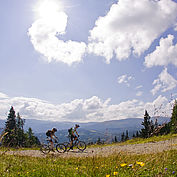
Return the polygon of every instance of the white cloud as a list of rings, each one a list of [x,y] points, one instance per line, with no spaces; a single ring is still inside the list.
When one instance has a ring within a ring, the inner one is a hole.
[[[174,29],[176,32],[177,30],[177,24],[176,22]]]
[[[138,91],[136,94],[136,96],[142,96],[143,92],[142,91]]]
[[[44,0],[45,4],[41,3],[41,8],[38,9],[42,11],[41,12],[42,16],[38,17],[38,18],[32,25],[28,30],[28,34],[33,45],[36,51],[37,51],[42,54],[45,58],[44,59],[48,62],[56,61],[57,62],[63,62],[69,65],[71,65],[76,62],[81,62],[86,49],[86,45],[84,42],[80,42],[72,41],[70,40],[65,42],[65,41],[58,39],[61,35],[65,34],[67,25],[67,18],[68,18],[65,12],[61,11],[61,9],[55,7],[60,3],[54,0]],[[49,4],[50,6],[48,7],[54,8],[49,11],[47,7],[44,7]],[[56,4],[51,4],[52,2]]]
[[[143,87],[144,86],[140,85],[135,88],[135,89],[139,89]]]
[[[155,85],[155,86],[151,91],[151,92],[154,96],[160,89],[161,92],[165,92],[173,89],[177,86],[177,80],[176,80],[167,72],[167,68],[165,68],[159,75],[157,79],[153,81],[153,85]]]
[[[14,106],[15,111],[20,113],[23,118],[28,119],[32,118],[40,120],[59,121],[73,121],[86,122],[97,121],[116,120],[128,118],[143,118],[144,110],[147,109],[150,115],[154,114],[154,106],[157,107],[164,106],[163,110],[169,117],[171,114],[171,110],[170,105],[168,101],[165,97],[160,96],[152,102],[145,103],[137,99],[124,101],[118,104],[110,104],[110,100],[109,98],[104,101],[96,96],[84,100],[82,99],[76,99],[68,103],[58,104],[53,104],[46,101],[34,98],[16,97],[12,97],[0,98],[0,115],[2,119],[6,119],[9,110],[11,106]],[[158,116],[161,112],[162,114],[162,109],[159,108]]]
[[[170,0],[158,0],[160,1],[152,0],[118,0],[117,4],[113,4],[108,13],[103,17],[99,17],[95,23],[95,27],[90,31],[89,42],[88,48],[89,52],[94,53],[97,55],[102,56],[106,58],[106,61],[108,64],[115,53],[117,59],[121,61],[129,57],[132,53],[139,56],[146,50],[150,47],[151,43],[163,32],[169,28],[170,26],[174,24],[177,16],[177,3]]]
[[[7,98],[9,97],[5,94],[0,92],[0,99]]]
[[[127,76],[125,73],[125,75],[119,76],[117,80],[119,84],[125,83],[123,84],[126,84],[129,88],[130,84],[128,82],[133,79],[135,79],[131,76]]]
[[[168,64],[172,64],[176,66],[177,66],[177,44],[175,45],[173,45],[173,42],[174,36],[169,34],[167,38],[161,38],[159,46],[157,46],[155,51],[154,52],[150,54],[145,57],[145,65],[148,67],[156,66],[158,65],[163,66],[167,66]]]

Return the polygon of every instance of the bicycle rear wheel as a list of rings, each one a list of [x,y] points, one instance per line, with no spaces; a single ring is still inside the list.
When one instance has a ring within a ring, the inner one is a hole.
[[[83,141],[79,141],[77,145],[77,148],[82,151],[84,151],[86,148],[86,143]]]
[[[66,150],[66,146],[65,145],[60,143],[61,144],[57,144],[56,147],[57,152],[62,153],[64,153]]]
[[[42,146],[41,144],[40,151],[43,152],[44,154],[48,154],[50,151],[50,147],[48,145],[44,144]]]

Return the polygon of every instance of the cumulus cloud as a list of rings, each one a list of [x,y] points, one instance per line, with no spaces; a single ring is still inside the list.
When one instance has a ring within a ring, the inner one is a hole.
[[[127,76],[125,73],[125,75],[119,76],[117,80],[118,83],[121,84],[123,83],[126,84],[129,88],[130,84],[128,82],[133,79],[135,79],[131,76]]]
[[[2,119],[6,119],[9,110],[11,106],[14,106],[15,111],[20,113],[21,116],[26,119],[30,119],[31,118],[40,120],[59,121],[69,121],[86,122],[97,121],[116,120],[128,118],[142,118],[144,114],[144,110],[147,109],[151,116],[154,112],[154,107],[159,108],[158,116],[159,115],[162,107],[161,105],[164,105],[163,112],[165,111],[166,115],[170,116],[171,110],[168,100],[164,97],[160,95],[160,96],[156,98],[153,102],[148,102],[146,103],[142,101],[136,99],[130,100],[125,101],[118,104],[111,104],[109,99],[103,100],[96,96],[86,99],[76,99],[72,101],[67,103],[57,104],[53,104],[46,101],[35,98],[16,97],[12,97],[0,98],[0,115]]]
[[[0,99],[7,98],[9,97],[5,94],[0,92]]]
[[[72,40],[67,41],[59,40],[60,36],[65,34],[67,25],[67,21],[68,17],[64,11],[63,11],[59,8],[57,8],[58,2],[55,0],[43,0],[45,1],[41,1],[41,6],[38,11],[42,9],[43,10],[41,14],[28,30],[28,34],[35,50],[42,54],[47,62],[51,62],[53,61],[66,63],[66,64],[70,65],[76,62],[81,62],[86,49],[86,45],[84,42],[70,41]]]
[[[138,85],[135,89],[139,89],[143,87],[142,85]]]
[[[138,91],[136,94],[136,96],[142,96],[143,92],[142,91]]]
[[[153,85],[155,85],[153,89],[152,88],[151,92],[154,96],[158,91],[164,92],[174,89],[177,85],[177,80],[176,80],[167,72],[167,68],[165,68],[159,75],[157,79],[153,81]]]
[[[177,66],[177,44],[175,45],[173,45],[173,42],[174,36],[169,34],[167,38],[161,38],[159,46],[157,46],[155,51],[154,52],[150,54],[145,57],[145,65],[148,67],[156,66],[158,65],[163,66],[167,66],[168,64],[172,64],[176,66]]]
[[[94,53],[99,56],[102,56],[106,58],[106,61],[108,64],[115,53],[117,59],[121,61],[129,57],[132,53],[139,56],[146,50],[150,47],[151,43],[163,32],[168,29],[172,25],[174,25],[177,15],[177,4],[171,0],[135,0],[118,0],[117,4],[113,4],[108,13],[104,17],[99,17],[95,23],[95,27],[90,31],[88,50],[89,52]]]
[[[176,32],[177,30],[177,24],[176,22],[174,29]]]

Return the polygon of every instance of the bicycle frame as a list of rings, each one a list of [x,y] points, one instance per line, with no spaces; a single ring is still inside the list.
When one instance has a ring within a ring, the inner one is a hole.
[[[79,150],[84,151],[86,148],[86,143],[84,141],[80,141],[80,139],[78,136],[76,140],[75,138],[73,141],[72,147],[74,147],[74,146],[78,148]],[[67,148],[69,148],[68,151],[71,149],[71,145],[70,147],[71,142],[71,138],[69,136],[69,143],[67,144]]]
[[[48,153],[52,150],[54,149],[51,147],[51,144],[50,139],[47,138],[45,141],[48,143],[43,143],[41,147],[41,151],[46,154],[47,153]],[[66,146],[64,144],[60,143],[59,144],[57,140],[56,139],[54,143],[53,141],[54,147],[57,151],[57,152],[62,153],[64,153],[66,150]]]

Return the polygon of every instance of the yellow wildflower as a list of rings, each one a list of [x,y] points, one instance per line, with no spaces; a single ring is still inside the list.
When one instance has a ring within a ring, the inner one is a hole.
[[[128,165],[124,163],[119,165],[122,167],[126,166]]]
[[[78,167],[76,167],[76,170],[78,170]]]
[[[140,166],[144,167],[142,166],[146,165],[142,162],[141,164],[140,162]]]
[[[119,173],[117,172],[113,172],[113,175],[117,175]]]
[[[107,173],[106,177],[110,177],[109,173],[108,175]]]
[[[137,162],[135,163],[143,167],[145,164],[142,162]]]

